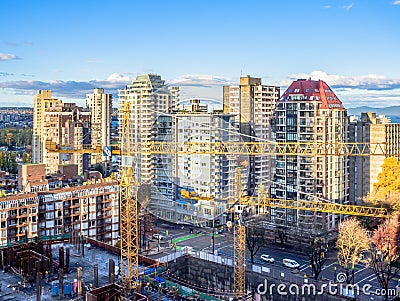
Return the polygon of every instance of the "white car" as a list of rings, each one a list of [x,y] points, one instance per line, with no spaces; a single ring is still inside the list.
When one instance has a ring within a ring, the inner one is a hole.
[[[295,269],[300,267],[300,264],[294,260],[288,259],[283,259],[283,266]]]
[[[273,257],[269,256],[271,255],[262,254],[261,256],[261,260],[265,261],[263,262],[274,263],[274,261],[275,261]]]
[[[158,234],[153,234],[153,238],[158,240],[162,240],[164,237],[162,235]]]

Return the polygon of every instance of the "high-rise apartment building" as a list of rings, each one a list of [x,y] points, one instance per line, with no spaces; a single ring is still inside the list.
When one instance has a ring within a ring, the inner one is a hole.
[[[347,111],[340,100],[326,83],[321,80],[316,81],[312,80],[299,79],[291,84],[276,104],[276,142],[302,142],[307,143],[320,142],[347,142]],[[272,197],[285,199],[316,200],[345,204],[349,202],[348,158],[341,156],[277,156],[274,182],[271,192]],[[309,229],[317,231],[329,231],[335,228],[340,217],[330,213],[315,213],[299,210],[271,208],[269,216],[272,222],[278,225],[286,225],[304,229]]]
[[[104,89],[99,88],[95,88],[92,93],[86,95],[86,106],[90,109],[91,113],[91,144],[93,147],[97,146],[101,146],[102,149],[110,146],[112,109],[112,94],[104,93]],[[93,165],[97,163],[106,162],[108,158],[100,154],[91,154],[91,164]]]
[[[126,102],[130,102],[130,118],[129,122],[131,127],[130,133],[126,133],[129,137],[130,143],[144,142],[148,142],[152,141],[152,130],[156,122],[159,115],[173,111],[177,104],[179,96],[179,89],[176,87],[170,87],[166,85],[164,80],[162,80],[160,75],[147,74],[138,76],[133,82],[124,89],[119,90],[119,99],[118,99],[120,111],[119,118],[120,133],[122,133],[121,128],[123,124],[124,115],[122,111]],[[152,182],[154,173],[154,166],[151,154],[137,154],[135,158],[135,174],[137,179],[140,184],[148,184]]]
[[[350,141],[361,142],[371,144],[373,148],[374,143],[388,143],[387,149],[388,157],[392,154],[398,154],[400,150],[400,123],[391,123],[391,119],[383,115],[378,116],[374,113],[369,112],[361,114],[361,119],[355,121],[350,124]],[[351,185],[350,194],[350,201],[353,203],[359,203],[365,199],[369,193],[373,192],[374,184],[378,182],[378,176],[381,171],[385,156],[359,156],[350,158],[350,181]],[[375,152],[379,153],[381,149],[376,149]]]
[[[235,114],[235,122],[237,126],[237,130],[242,134],[240,137],[241,141],[250,142],[255,142],[270,141],[274,139],[273,135],[272,126],[274,120],[275,104],[279,100],[280,92],[280,88],[275,86],[263,85],[260,78],[255,78],[248,76],[240,78],[240,85],[223,86],[223,111],[227,114]],[[246,173],[248,173],[247,188],[247,194],[252,196],[261,183],[266,187],[270,187],[274,164],[274,157],[258,155],[243,159],[248,161]]]
[[[181,222],[191,222],[205,225],[207,220],[212,221],[213,217],[212,211],[217,215],[223,213],[228,202],[236,198],[235,183],[235,173],[237,166],[236,156],[218,155],[208,155],[163,154],[154,157],[154,186],[152,192],[152,200],[150,206],[160,216],[166,219]],[[185,105],[183,111],[169,115],[163,115],[158,118],[154,133],[155,141],[174,142],[180,144],[187,142],[204,142],[233,141],[232,137],[237,136],[232,114],[225,114],[220,111],[209,113],[207,105],[200,105],[200,100],[191,100],[191,105]],[[186,198],[181,194],[182,190],[189,192],[196,198]],[[207,199],[206,203],[201,201]]]
[[[90,144],[90,111],[85,110],[74,103],[64,103],[47,108],[43,115],[44,120],[43,127],[43,136],[44,141],[49,140],[54,142],[59,145],[69,146],[74,149],[82,149],[84,144]],[[46,165],[46,173],[57,173],[59,169],[59,165],[68,164],[78,164],[78,173],[81,174],[89,168],[89,154],[76,153],[72,152],[68,154],[48,151],[45,147],[42,151],[43,155],[43,161]]]
[[[43,137],[45,121],[44,114],[46,110],[57,105],[61,105],[62,101],[56,98],[52,98],[52,90],[39,90],[34,97],[33,127],[32,148],[32,163],[43,163],[43,155],[45,147],[45,141]]]

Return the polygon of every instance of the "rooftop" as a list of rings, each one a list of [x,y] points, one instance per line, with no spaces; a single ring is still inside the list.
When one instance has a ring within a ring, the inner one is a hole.
[[[316,81],[309,79],[298,79],[291,84],[284,93],[279,101],[304,100],[313,101],[317,101],[321,103],[321,109],[345,109],[342,103],[332,90],[327,84],[327,83],[321,80]]]

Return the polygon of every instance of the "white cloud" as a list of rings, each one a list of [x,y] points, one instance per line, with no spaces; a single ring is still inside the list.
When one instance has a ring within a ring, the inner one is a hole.
[[[393,3],[393,5],[400,5],[400,0],[395,0]]]
[[[118,82],[129,82],[133,80],[128,76],[125,76],[117,73],[113,73],[105,80],[113,83]]]
[[[324,71],[316,70],[309,73],[290,74],[283,80],[274,84],[270,78],[262,80],[266,84],[271,84],[281,86],[281,93],[295,80],[301,78],[310,78],[316,80],[324,80],[333,90],[342,101],[347,108],[365,105],[379,107],[384,107],[394,105],[400,105],[400,78],[391,78],[381,75],[374,74],[355,76],[351,76],[334,74],[330,74]],[[27,103],[33,104],[33,96],[37,90],[41,90],[48,89],[53,90],[54,95],[65,100],[71,100],[83,103],[86,94],[91,93],[93,88],[97,87],[104,88],[106,93],[112,93],[115,97],[117,94],[117,90],[122,88],[128,84],[135,78],[137,74],[125,74],[112,73],[104,80],[76,81],[71,81],[55,80],[46,82],[35,80],[29,80],[7,81],[0,82],[0,99],[10,99],[4,95],[25,97]],[[229,78],[221,76],[205,75],[183,75],[173,79],[166,81],[170,86],[180,86],[180,99],[183,101],[194,98],[211,100],[216,105],[219,103],[221,107],[223,97],[222,86],[227,85],[238,84],[240,78],[236,77]],[[116,105],[116,98],[114,104]]]
[[[330,5],[326,5],[322,7],[326,9],[330,9],[333,7]]]
[[[355,3],[351,3],[351,4],[342,6],[340,7],[348,11],[353,8],[354,4]]]
[[[105,80],[75,81],[52,80],[47,82],[36,80],[24,80],[0,82],[0,89],[8,93],[16,95],[31,95],[35,94],[37,90],[52,90],[54,94],[57,97],[73,99],[84,99],[86,94],[92,92],[93,88],[99,87],[104,88],[106,93],[111,93],[115,95],[117,94],[117,90],[122,88],[131,81],[129,77],[113,73]]]
[[[335,93],[347,108],[352,107],[356,107],[365,105],[379,107],[385,107],[395,105],[400,105],[400,78],[391,78],[381,75],[373,74],[357,76],[351,76],[332,74],[322,71],[312,71],[311,73],[295,74],[288,75],[286,79],[276,84],[284,88],[280,89],[283,92],[294,80],[302,78],[306,79],[310,78],[314,80],[323,80],[332,88]]]
[[[331,86],[342,87],[359,87],[367,89],[371,89],[380,90],[389,89],[400,88],[400,78],[389,78],[382,75],[373,74],[357,76],[349,76],[341,75],[329,74],[323,71],[315,70],[308,74],[291,74],[287,76],[287,79],[279,83],[282,86],[288,86],[294,80],[301,78],[310,78],[314,80],[324,80],[327,84]]]
[[[386,90],[370,90],[355,88],[339,88],[335,89],[335,93],[344,104],[348,108],[358,107],[362,106],[377,107],[400,106],[400,89]]]
[[[228,78],[222,76],[204,75],[183,75],[175,79],[170,80],[166,81],[171,85],[184,86],[204,86],[202,87],[209,86],[220,86],[232,84],[232,80]]]
[[[19,59],[16,55],[12,54],[0,53],[0,61],[5,61]]]

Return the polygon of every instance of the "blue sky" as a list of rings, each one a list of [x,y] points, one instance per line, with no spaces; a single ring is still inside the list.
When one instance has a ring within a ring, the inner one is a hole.
[[[222,84],[237,83],[241,74],[261,77],[264,84],[280,85],[284,90],[294,79],[301,78],[323,79],[331,86],[347,107],[366,105],[381,107],[400,104],[400,0],[318,0],[304,1],[292,0],[248,1],[183,1],[88,1],[43,1],[1,0],[0,8],[0,105],[24,105],[33,106],[33,96],[38,89],[52,89],[55,96],[67,101],[76,101],[81,104],[93,87],[104,87],[107,91],[114,93],[132,80],[136,75],[144,73],[158,73],[169,83],[181,86],[181,98],[198,97],[222,99]]]

